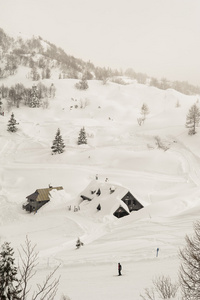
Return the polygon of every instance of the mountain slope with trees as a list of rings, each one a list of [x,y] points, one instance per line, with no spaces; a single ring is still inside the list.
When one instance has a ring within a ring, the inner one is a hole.
[[[55,76],[60,79],[64,79],[68,78],[79,79],[83,78],[87,80],[95,79],[98,80],[102,80],[105,85],[108,79],[121,84],[128,84],[120,76],[126,76],[132,80],[136,80],[138,83],[151,85],[166,90],[164,89],[172,88],[180,92],[188,95],[200,93],[200,87],[192,85],[185,81],[184,82],[176,81],[172,82],[165,78],[157,79],[140,72],[135,72],[133,69],[129,68],[125,71],[103,67],[99,67],[90,62],[91,61],[86,62],[81,59],[68,54],[61,48],[48,41],[43,40],[40,36],[33,36],[32,38],[24,40],[21,36],[14,38],[9,36],[0,28],[0,79],[16,74],[20,66],[27,67],[27,77],[32,79],[34,81],[38,81],[42,79],[49,79]]]

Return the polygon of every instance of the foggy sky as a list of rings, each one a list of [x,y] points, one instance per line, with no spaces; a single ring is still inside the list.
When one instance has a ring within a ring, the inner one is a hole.
[[[171,80],[186,80],[193,84],[200,85],[200,0],[85,0],[0,0],[0,27],[7,33],[16,35],[20,33],[26,36],[38,35],[64,49],[67,54],[92,62],[97,66],[121,69],[132,68],[137,72],[142,72],[158,78],[166,77]]]

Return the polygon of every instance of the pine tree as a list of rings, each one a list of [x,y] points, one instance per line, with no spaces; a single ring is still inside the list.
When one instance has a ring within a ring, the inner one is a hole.
[[[51,148],[52,150],[52,155],[55,154],[60,154],[64,152],[65,145],[63,141],[62,137],[60,133],[60,129],[58,128],[55,138],[53,142],[53,144]]]
[[[200,121],[200,110],[196,104],[194,104],[189,110],[189,111],[186,118],[186,128],[189,128],[188,134],[191,135],[197,134],[196,133],[196,128],[198,125]]]
[[[35,86],[33,86],[31,92],[29,105],[31,108],[35,108],[40,106],[40,100],[39,102],[37,87]]]
[[[141,114],[144,122],[145,118],[146,120],[146,115],[149,114],[149,109],[147,105],[148,104],[143,103],[142,107],[141,108]]]
[[[78,145],[85,144],[87,144],[87,139],[86,134],[84,126],[83,129],[82,127],[79,133],[78,141]]]
[[[11,117],[8,123],[8,127],[7,131],[12,132],[16,132],[17,130],[16,124],[17,125],[18,124],[15,119],[14,116],[14,112],[13,114],[12,112]]]
[[[88,84],[87,79],[83,76],[81,80],[77,83],[75,85],[76,88],[80,90],[85,90],[89,88]]]
[[[0,299],[3,300],[20,300],[21,298],[20,296],[19,281],[17,278],[17,269],[14,263],[14,259],[13,256],[14,252],[9,243],[5,242],[2,247],[2,249],[0,253]]]

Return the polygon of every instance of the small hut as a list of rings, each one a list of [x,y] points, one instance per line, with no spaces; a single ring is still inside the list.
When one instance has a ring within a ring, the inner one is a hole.
[[[49,186],[48,188],[37,189],[35,192],[30,195],[26,197],[27,201],[23,206],[23,209],[30,212],[37,212],[38,208],[39,209],[45,204],[50,201],[50,194],[51,190],[55,189],[58,190],[63,190],[63,188],[62,186],[56,187]]]

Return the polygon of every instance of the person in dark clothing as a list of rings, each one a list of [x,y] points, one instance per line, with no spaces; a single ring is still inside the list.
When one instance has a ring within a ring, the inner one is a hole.
[[[122,267],[120,263],[118,263],[118,275],[121,276],[122,274],[121,273]]]

